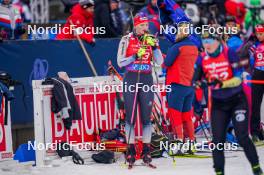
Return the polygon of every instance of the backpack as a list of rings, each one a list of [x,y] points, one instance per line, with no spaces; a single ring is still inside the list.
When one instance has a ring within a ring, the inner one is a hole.
[[[98,163],[110,164],[115,162],[114,156],[114,152],[108,150],[104,150],[97,154],[93,154],[92,157],[93,160]]]

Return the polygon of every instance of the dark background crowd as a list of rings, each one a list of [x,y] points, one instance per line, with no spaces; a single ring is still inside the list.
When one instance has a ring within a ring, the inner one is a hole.
[[[242,31],[247,32],[250,28],[261,21],[261,17],[264,18],[263,3],[261,0],[241,0],[240,2],[235,0],[174,0],[177,2],[184,8],[187,15],[192,21],[196,25],[208,24],[216,22],[225,26],[226,16],[233,16],[237,24],[238,24]],[[159,22],[158,10],[155,5],[157,0],[95,0],[92,15],[90,22],[96,27],[105,27],[106,33],[102,35],[95,35],[95,37],[105,37],[103,38],[119,37],[131,31],[132,21],[132,14],[143,13],[149,18],[150,28],[151,33],[155,34],[155,33],[159,32],[160,27]],[[63,24],[67,23],[67,18],[73,14],[74,6],[79,3],[79,0],[49,0],[49,22],[46,24],[37,24],[39,25],[52,26],[58,23]],[[18,9],[21,16],[22,28],[26,29],[28,24],[36,23],[32,19],[30,0],[0,0],[2,6],[5,1],[10,1],[16,9]],[[27,31],[22,32],[17,32],[19,36],[7,37],[0,33],[0,38],[5,39],[54,39],[56,36],[43,36],[39,35],[38,37],[35,36],[21,35]],[[6,26],[1,25],[1,18],[0,20],[0,31],[3,31]],[[89,0],[82,0],[84,2],[89,3]]]

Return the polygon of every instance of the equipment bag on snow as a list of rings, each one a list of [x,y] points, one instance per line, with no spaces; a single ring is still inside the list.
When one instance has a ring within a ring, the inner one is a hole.
[[[84,164],[84,161],[78,153],[73,150],[72,150],[71,146],[67,143],[66,142],[62,142],[57,144],[57,148],[56,152],[58,153],[59,157],[61,157],[72,156],[72,161],[76,164]]]
[[[161,135],[155,134],[156,133],[152,134],[151,141],[151,155],[153,158],[157,158],[162,157],[163,151],[165,151],[165,148],[161,149],[160,148],[161,143],[162,145],[166,145],[166,142],[168,142],[168,139],[165,137]]]
[[[110,164],[115,162],[114,156],[114,152],[107,150],[105,150],[97,154],[93,154],[92,157],[93,160],[98,163]]]

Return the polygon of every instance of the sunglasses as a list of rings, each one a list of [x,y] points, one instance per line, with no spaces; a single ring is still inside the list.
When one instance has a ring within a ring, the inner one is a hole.
[[[205,38],[207,39],[202,39],[202,43],[205,44],[213,44],[215,41],[215,39],[211,38]]]
[[[95,7],[92,5],[83,5],[82,8],[85,9],[92,7]]]

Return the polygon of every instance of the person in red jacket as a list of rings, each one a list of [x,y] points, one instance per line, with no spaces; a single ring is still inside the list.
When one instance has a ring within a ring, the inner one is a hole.
[[[66,23],[61,30],[62,32],[57,35],[56,38],[58,40],[72,39],[76,38],[77,33],[80,37],[80,38],[91,44],[95,43],[93,32],[94,22],[93,24],[94,8],[94,1],[92,0],[80,0],[79,3],[74,6],[71,11],[72,14],[68,18]]]
[[[186,152],[193,153],[192,146],[194,142],[194,131],[192,119],[192,104],[194,97],[194,89],[192,86],[192,80],[194,72],[194,67],[196,60],[198,57],[198,49],[194,42],[190,41],[189,35],[185,35],[184,32],[181,32],[181,28],[186,28],[187,22],[178,25],[179,30],[176,36],[175,41],[171,47],[168,50],[164,63],[167,69],[166,84],[171,86],[171,92],[167,92],[168,106],[168,113],[171,123],[172,128],[176,141],[180,147],[178,147],[179,149],[174,150],[169,154],[176,154],[181,155],[186,151],[181,149],[184,139],[184,126],[185,126],[189,140],[189,150]]]

